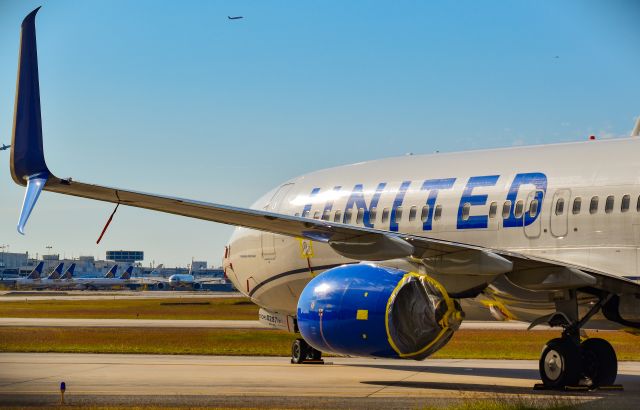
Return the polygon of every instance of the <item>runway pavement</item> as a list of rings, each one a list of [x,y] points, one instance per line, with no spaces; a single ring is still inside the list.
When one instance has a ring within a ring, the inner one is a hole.
[[[233,329],[266,329],[271,328],[257,321],[247,320],[183,320],[139,319],[73,319],[51,318],[14,318],[0,317],[0,327],[129,327],[176,328],[210,328]],[[504,322],[490,321],[467,321],[462,323],[461,329],[510,330],[527,330],[528,323],[513,321]],[[549,330],[548,326],[537,326],[534,330]]]
[[[640,362],[621,362],[619,381],[625,385],[625,392],[554,393],[531,390],[538,379],[538,361],[480,360],[427,360],[422,362],[352,358],[328,358],[329,365],[291,365],[286,357],[235,357],[75,354],[34,354],[2,353],[0,357],[0,403],[16,405],[38,405],[55,404],[58,400],[59,383],[65,381],[67,388],[65,397],[68,404],[184,405],[189,406],[301,407],[402,408],[449,403],[471,399],[513,400],[556,403],[559,396],[573,403],[587,402],[587,408],[634,408],[640,397]]]

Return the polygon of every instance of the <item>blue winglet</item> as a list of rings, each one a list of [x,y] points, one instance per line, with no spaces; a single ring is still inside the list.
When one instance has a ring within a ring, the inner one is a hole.
[[[27,186],[19,221],[17,228],[19,233],[23,234],[26,223],[40,194],[51,174],[45,162],[43,145],[37,52],[35,25],[35,18],[39,8],[37,8],[26,17],[22,24],[17,87],[15,106],[14,129],[11,154],[11,174],[16,183]]]
[[[23,203],[18,224],[17,229],[20,234],[24,235],[24,228],[41,192],[47,182],[48,176],[44,176],[40,174],[38,175],[34,175],[28,178],[27,182],[27,186]]]

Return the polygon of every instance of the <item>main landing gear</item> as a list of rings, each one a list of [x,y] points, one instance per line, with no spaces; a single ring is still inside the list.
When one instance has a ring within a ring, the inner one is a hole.
[[[580,328],[611,298],[611,294],[601,298],[581,320],[578,316],[578,310],[577,299],[575,291],[569,291],[569,298],[555,303],[557,312],[534,321],[529,328],[541,323],[547,323],[551,326],[562,326],[564,329],[561,337],[550,340],[545,346],[542,352],[539,363],[540,375],[545,389],[562,389],[573,386],[585,386],[589,388],[595,388],[614,385],[617,374],[617,357],[613,348],[605,339],[593,338],[580,341]]]
[[[305,363],[312,364],[323,364],[322,356],[322,352],[313,348],[302,338],[298,338],[292,343],[291,354],[291,364],[301,364]]]

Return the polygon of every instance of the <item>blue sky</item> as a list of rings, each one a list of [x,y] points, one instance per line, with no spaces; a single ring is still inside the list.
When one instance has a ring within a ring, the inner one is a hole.
[[[290,177],[316,169],[387,156],[580,140],[592,133],[604,138],[627,135],[640,111],[640,51],[640,3],[632,1],[395,1],[269,2],[259,1],[193,2],[120,1],[0,1],[0,143],[9,143],[11,134],[20,22],[36,6],[43,5],[37,21],[44,137],[48,165],[59,177],[247,207],[261,194]],[[186,266],[192,257],[218,265],[231,227],[130,208],[121,208],[100,246],[94,243],[113,206],[44,192],[23,237],[14,231],[24,190],[12,183],[8,170],[9,151],[1,151],[0,162],[0,244],[10,244],[10,251],[46,252],[46,245],[67,256],[92,255],[103,258],[106,249],[140,249],[146,251],[146,262]],[[227,15],[244,15],[244,20],[227,21]]]

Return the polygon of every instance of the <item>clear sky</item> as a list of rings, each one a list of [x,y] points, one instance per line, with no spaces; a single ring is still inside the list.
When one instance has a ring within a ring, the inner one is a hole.
[[[36,6],[43,5],[37,20],[43,124],[47,162],[55,174],[77,180],[245,207],[285,179],[319,168],[395,155],[581,140],[594,133],[600,138],[627,136],[640,109],[640,1],[332,1],[328,2],[202,1],[0,1],[0,143],[9,143],[12,127],[20,22]],[[103,258],[107,249],[145,250],[146,262],[185,266],[192,257],[218,265],[232,227],[122,206],[100,246],[94,244],[113,207],[102,203],[44,192],[22,238],[15,229],[24,190],[12,183],[8,169],[9,151],[0,151],[0,245],[10,244],[9,250],[43,254],[47,245],[65,256],[92,255]],[[226,15],[243,15],[243,20],[228,20]]]

